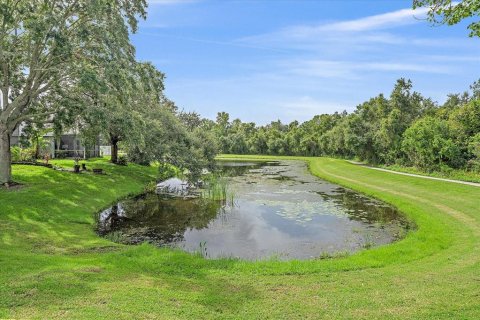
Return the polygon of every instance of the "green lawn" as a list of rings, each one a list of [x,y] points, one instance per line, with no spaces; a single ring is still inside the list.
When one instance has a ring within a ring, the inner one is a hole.
[[[108,175],[100,176],[55,171],[44,167],[14,166],[14,179],[25,186],[17,190],[0,190],[0,318],[25,318],[128,319],[173,318],[304,319],[313,318],[390,319],[421,318],[440,319],[480,319],[480,189],[476,187],[391,174],[357,166],[344,161],[325,158],[302,158],[308,161],[311,171],[318,176],[360,191],[395,205],[417,224],[417,230],[398,242],[343,258],[309,261],[269,262],[245,262],[234,260],[208,260],[178,251],[159,249],[149,245],[133,246],[118,245],[96,236],[94,232],[94,213],[118,199],[141,191],[144,185],[155,177],[156,169],[130,165],[126,167],[115,166],[98,159],[95,165],[104,168]],[[256,157],[270,160],[276,157]]]
[[[396,165],[392,165],[390,166],[380,166],[383,168],[401,172],[417,174],[435,177],[440,178],[459,180],[480,183],[480,172],[476,172],[458,169],[452,169],[448,168],[448,171],[440,171],[426,172],[418,168],[412,167],[407,167]]]

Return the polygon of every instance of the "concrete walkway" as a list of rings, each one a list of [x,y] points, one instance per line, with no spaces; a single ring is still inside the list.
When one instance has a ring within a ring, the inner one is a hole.
[[[347,160],[349,163],[362,166],[371,169],[386,172],[395,174],[408,176],[421,178],[426,179],[435,180],[454,183],[468,185],[478,187],[480,187],[480,183],[471,182],[458,180],[449,179],[427,176],[416,174],[400,172],[386,169],[369,166],[363,163],[354,161],[349,161]]]

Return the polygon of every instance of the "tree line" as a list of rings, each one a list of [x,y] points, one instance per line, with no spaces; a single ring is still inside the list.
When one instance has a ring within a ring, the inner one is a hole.
[[[415,166],[427,171],[438,170],[445,167],[480,171],[480,82],[475,82],[471,87],[471,92],[449,95],[445,103],[441,105],[413,90],[411,80],[398,79],[389,97],[381,94],[362,103],[351,113],[344,112],[318,115],[303,123],[296,121],[286,124],[276,120],[267,125],[258,126],[254,123],[245,123],[238,119],[231,121],[228,113],[219,112],[215,121],[201,118],[197,113],[183,113],[180,118],[186,126],[192,128],[201,128],[213,135],[222,153],[309,156],[328,156],[358,159],[373,164]]]

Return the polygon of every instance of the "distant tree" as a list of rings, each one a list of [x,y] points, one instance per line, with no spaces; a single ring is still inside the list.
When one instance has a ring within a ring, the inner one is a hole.
[[[472,155],[472,159],[470,159],[468,163],[469,169],[476,170],[474,171],[480,172],[480,133],[478,133],[469,139],[468,150]]]
[[[449,121],[455,133],[457,140],[463,142],[461,143],[466,143],[469,138],[480,132],[480,99],[476,100],[472,100],[469,102],[460,106],[451,112],[449,116]]]
[[[230,123],[229,122],[230,117],[228,113],[226,112],[220,112],[217,114],[216,121],[216,122],[221,132],[226,132],[226,131],[229,127]]]
[[[442,164],[457,167],[462,161],[460,149],[452,138],[447,121],[431,117],[426,117],[419,120],[406,130],[404,138],[402,142],[402,148],[413,165],[426,170],[431,170],[440,168]]]
[[[210,121],[210,126],[204,126],[222,146],[222,151],[226,153],[319,156],[330,156],[350,158],[358,158],[369,163],[378,164],[413,164],[426,170],[433,170],[446,166],[467,168],[466,162],[476,166],[477,138],[472,139],[480,130],[480,82],[475,82],[470,88],[473,93],[451,94],[442,106],[414,91],[411,80],[399,79],[396,83],[389,98],[381,94],[357,106],[354,112],[349,114],[345,111],[340,113],[316,115],[310,120],[301,123],[294,121],[287,125],[279,121],[273,121],[267,125],[259,126],[236,119],[230,122],[228,113],[219,113],[216,122]]]
[[[202,125],[202,120],[201,115],[195,112],[180,112],[179,114],[179,118],[182,123],[190,130],[194,130]]]
[[[472,91],[472,99],[480,100],[480,80],[476,80],[470,87],[470,88]]]
[[[477,133],[477,134],[470,138],[469,146],[469,150],[476,158],[476,159],[480,160],[480,133]]]

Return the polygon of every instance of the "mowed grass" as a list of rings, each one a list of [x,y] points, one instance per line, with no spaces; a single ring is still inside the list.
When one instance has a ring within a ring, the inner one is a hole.
[[[96,160],[95,166],[104,168],[108,175],[100,176],[55,171],[40,167],[14,166],[14,178],[25,186],[18,190],[0,190],[0,318],[155,319],[185,318],[266,319],[313,319],[324,318],[353,319],[480,319],[480,188],[469,186],[396,175],[357,166],[342,160],[323,158],[283,158],[308,160],[311,172],[320,177],[362,192],[395,205],[417,224],[417,229],[401,241],[346,257],[322,260],[280,262],[276,261],[246,262],[235,260],[206,260],[198,256],[167,249],[159,249],[149,245],[125,246],[97,237],[94,231],[94,213],[120,198],[142,191],[144,185],[155,178],[156,169],[131,165],[127,167],[113,166],[102,160]],[[277,157],[223,156],[222,159],[280,159]]]
[[[457,169],[448,169],[448,171],[440,171],[426,172],[414,167],[406,167],[395,165],[389,166],[382,166],[383,168],[401,172],[430,176],[440,178],[468,181],[473,182],[480,183],[480,172],[469,171],[465,170]]]

